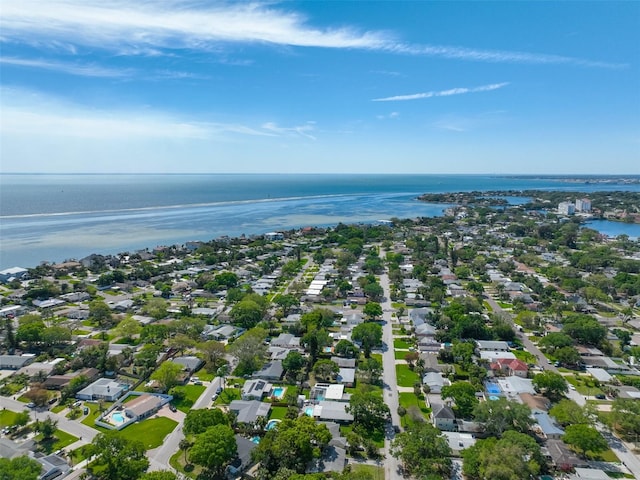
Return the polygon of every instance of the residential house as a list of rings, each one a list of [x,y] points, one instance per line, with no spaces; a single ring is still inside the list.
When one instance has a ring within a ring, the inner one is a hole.
[[[252,380],[247,380],[242,388],[241,397],[244,400],[261,400],[265,396],[269,395],[273,387],[271,383],[261,379],[254,379]]]
[[[63,478],[71,469],[71,467],[64,458],[56,454],[44,455],[42,453],[36,452],[32,457],[41,464],[42,470],[38,480],[52,480],[55,478]]]
[[[252,451],[256,448],[257,444],[247,438],[237,434],[235,436],[237,448],[236,457],[227,468],[227,471],[233,476],[239,476],[244,471],[254,464],[252,457]]]
[[[351,413],[347,412],[347,407],[350,405],[346,402],[339,401],[321,400],[313,408],[312,416],[320,421],[329,421],[343,424],[352,422],[354,418]]]
[[[94,368],[85,368],[85,369],[76,371],[69,374],[61,375],[52,375],[47,378],[43,384],[44,387],[51,390],[60,390],[68,386],[74,378],[83,376],[86,378],[86,382],[93,382],[98,378],[100,373],[98,369]]]
[[[553,418],[546,411],[536,410],[532,410],[532,416],[536,423],[533,428],[534,431],[546,439],[560,439],[564,434],[564,430],[558,426],[556,424]]]
[[[338,367],[343,368],[355,368],[356,366],[356,359],[354,358],[345,358],[336,356],[332,356],[330,361],[332,361],[338,365]]]
[[[459,456],[463,450],[472,446],[476,444],[476,439],[473,435],[469,433],[465,433],[450,431],[443,431],[443,436],[447,441],[452,452],[453,456]]]
[[[80,400],[97,400],[102,399],[108,401],[115,401],[123,395],[128,390],[128,386],[106,378],[102,378],[97,380],[88,386],[76,393],[76,398]]]
[[[353,387],[355,383],[355,368],[339,368],[338,374],[336,378],[336,382],[344,385],[347,387]]]
[[[432,403],[432,410],[431,414],[432,424],[437,428],[442,431],[454,431],[456,428],[455,414],[449,405]]]
[[[143,394],[125,404],[124,412],[127,417],[134,420],[141,420],[155,414],[162,406],[170,401],[172,397],[170,396],[164,396],[149,394]]]
[[[583,468],[577,467],[574,472],[570,477],[569,475],[569,480],[610,480],[611,478],[606,472],[601,469],[593,468]]]
[[[272,381],[279,381],[282,377],[284,370],[284,368],[282,364],[282,360],[274,360],[267,363],[262,367],[262,369],[252,374],[252,378]]]
[[[522,378],[526,378],[528,374],[528,365],[524,362],[518,359],[512,359],[498,358],[495,362],[491,363],[490,369],[495,372],[499,372],[505,375],[512,376],[517,376]]]
[[[252,424],[255,423],[258,417],[268,417],[271,407],[270,403],[266,403],[255,400],[233,400],[229,406],[229,411],[233,412],[236,416],[236,420],[240,423]]]
[[[11,267],[0,271],[0,283],[8,283],[17,280],[21,279],[28,274],[28,270],[24,268],[18,267]]]
[[[204,365],[204,361],[199,358],[195,356],[180,356],[182,357],[177,357],[171,360],[174,363],[182,366],[185,371],[191,374],[196,372]]]
[[[476,340],[477,347],[477,351],[481,352],[485,351],[509,352],[510,348],[507,342],[502,341]]]
[[[34,361],[36,357],[32,354],[26,354],[24,355],[0,355],[0,369],[18,370]]]
[[[317,402],[325,400],[343,402],[349,402],[350,398],[350,394],[344,392],[345,385],[341,384],[335,384],[317,383],[311,390],[309,398],[313,401]]]
[[[423,378],[423,384],[429,386],[430,390],[430,393],[435,394],[441,393],[442,387],[449,384],[450,382],[444,378],[440,372],[427,372]]]
[[[274,347],[279,347],[289,349],[300,349],[300,344],[301,338],[288,333],[281,333],[279,336],[271,340],[270,345]]]

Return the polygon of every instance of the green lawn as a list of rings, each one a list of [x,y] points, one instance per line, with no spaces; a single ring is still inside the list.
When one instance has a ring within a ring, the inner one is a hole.
[[[241,390],[238,388],[225,388],[220,394],[214,403],[217,405],[226,405],[230,404],[234,400],[239,400],[241,397]]]
[[[35,438],[41,451],[45,453],[50,454],[69,445],[70,445],[78,440],[78,438],[68,433],[61,430],[56,430],[52,439],[45,441],[42,440],[42,434],[39,435]]]
[[[378,449],[385,447],[384,446],[384,432],[378,432],[369,437],[365,435],[361,435],[365,438],[371,439]],[[354,428],[352,425],[343,425],[339,427],[343,436]]]
[[[417,407],[422,414],[425,421],[428,420],[428,414],[430,413],[430,409],[426,405],[424,399],[421,399],[411,392],[399,392],[399,404],[405,408],[408,411],[410,407]],[[402,427],[406,427],[414,423],[414,421],[408,413],[401,418]]]
[[[282,407],[276,406],[271,408],[270,412],[269,419],[283,419],[288,409],[287,407]]]
[[[58,413],[67,408],[67,405],[63,404],[59,404],[57,405],[50,410],[54,413]]]
[[[576,388],[576,391],[582,395],[588,396],[592,396],[604,393],[601,389],[596,386],[595,381],[590,375],[564,375],[565,380]]]
[[[413,371],[411,371],[407,365],[397,364],[396,367],[397,381],[399,386],[408,387],[413,387],[414,383],[420,381],[419,376]]]
[[[83,407],[89,407],[89,414],[80,422],[93,428],[99,429],[94,423],[97,418],[100,414],[99,408],[97,403],[93,403],[85,402]],[[105,402],[103,407],[105,412],[113,403],[112,402]]]
[[[368,473],[372,480],[385,480],[385,475],[384,468],[373,465],[357,464],[353,464],[351,467],[352,472],[356,473],[363,472]]]
[[[536,363],[536,359],[535,356],[527,351],[523,350],[511,350],[511,351],[515,356],[517,359],[521,360],[526,363]]]
[[[394,353],[395,359],[404,360],[407,354],[411,352],[407,351],[399,350],[394,350]]]
[[[202,385],[194,385],[190,384],[183,387],[185,393],[185,397],[180,400],[174,400],[173,403],[176,407],[176,408],[185,413],[189,411],[195,402],[205,390],[207,388]]]
[[[396,338],[395,340],[394,338],[394,348],[397,349],[409,349],[409,348],[414,346],[414,343],[412,342],[407,341],[407,339],[400,339]]]
[[[207,381],[212,381],[216,376],[216,372],[208,372],[204,369],[200,369],[196,374],[200,379],[200,380]]]
[[[165,437],[174,430],[178,423],[166,417],[158,417],[156,418],[147,419],[124,428],[119,433],[124,437],[130,440],[139,440],[143,442],[146,449],[152,449],[161,445]]]
[[[15,412],[8,410],[1,410],[0,413],[0,427],[12,426],[17,416],[17,412]]]
[[[382,354],[376,354],[372,353],[371,356],[371,358],[373,358],[377,359],[380,363],[382,366],[383,362],[383,358]]]

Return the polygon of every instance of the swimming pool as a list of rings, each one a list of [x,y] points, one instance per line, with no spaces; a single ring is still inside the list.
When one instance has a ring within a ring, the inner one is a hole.
[[[499,397],[494,395],[490,395],[492,396],[489,396],[489,400],[495,401],[499,400]]]
[[[255,436],[251,438],[251,441],[255,444],[259,444],[260,442],[260,438],[259,436]]]
[[[501,393],[501,389],[499,385],[495,383],[489,382],[487,382],[486,385],[486,392],[492,395],[498,395]]]
[[[276,398],[280,399],[284,396],[285,388],[281,387],[277,387],[273,389],[271,395]]]
[[[281,420],[277,419],[272,419],[266,424],[265,428],[267,431],[271,430],[276,427],[277,424],[280,423]]]
[[[313,406],[309,406],[304,409],[304,413],[308,416],[312,417],[313,415],[314,408]]]
[[[111,417],[113,423],[114,422],[119,424],[125,422],[125,418],[124,417],[121,413],[117,412],[113,413],[112,413]]]

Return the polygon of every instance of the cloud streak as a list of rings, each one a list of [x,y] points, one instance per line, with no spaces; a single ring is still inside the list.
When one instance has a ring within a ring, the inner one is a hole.
[[[140,0],[133,2],[122,0],[23,0],[3,3],[0,25],[2,32],[2,41],[29,44],[40,48],[45,45],[53,49],[74,52],[81,48],[98,49],[125,55],[160,55],[185,49],[211,52],[223,44],[261,44],[282,46],[369,50],[397,54],[444,58],[456,60],[503,63],[548,64],[566,64],[586,67],[619,68],[625,65],[554,55],[519,52],[484,50],[453,46],[421,45],[400,42],[392,33],[384,31],[363,31],[353,27],[321,28],[311,26],[302,14],[257,3],[216,3],[212,5],[178,0],[168,0],[161,2]]]
[[[405,101],[424,99],[436,97],[444,97],[458,95],[491,91],[500,89],[509,85],[509,82],[498,83],[492,84],[469,88],[464,87],[438,91],[433,91],[404,95],[399,95],[381,98],[371,99],[375,102],[382,102]]]
[[[4,135],[35,137],[64,137],[69,138],[122,140],[149,139],[183,139],[192,140],[225,139],[230,134],[269,137],[279,136],[283,132],[271,131],[242,124],[204,121],[183,118],[163,112],[131,109],[127,110],[98,110],[70,103],[34,92],[4,87],[0,89],[2,116],[0,132]]]

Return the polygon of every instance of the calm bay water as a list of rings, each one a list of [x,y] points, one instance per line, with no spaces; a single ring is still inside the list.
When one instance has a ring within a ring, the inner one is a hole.
[[[208,240],[224,235],[235,236],[302,227],[308,225],[327,226],[339,223],[369,222],[381,219],[441,215],[446,206],[417,202],[416,197],[423,193],[454,191],[548,189],[574,191],[615,190],[640,190],[640,185],[582,184],[543,179],[480,175],[113,175],[0,175],[0,269],[17,265],[30,268],[42,261],[60,261],[72,258],[81,258],[91,253],[115,253],[194,240]]]

